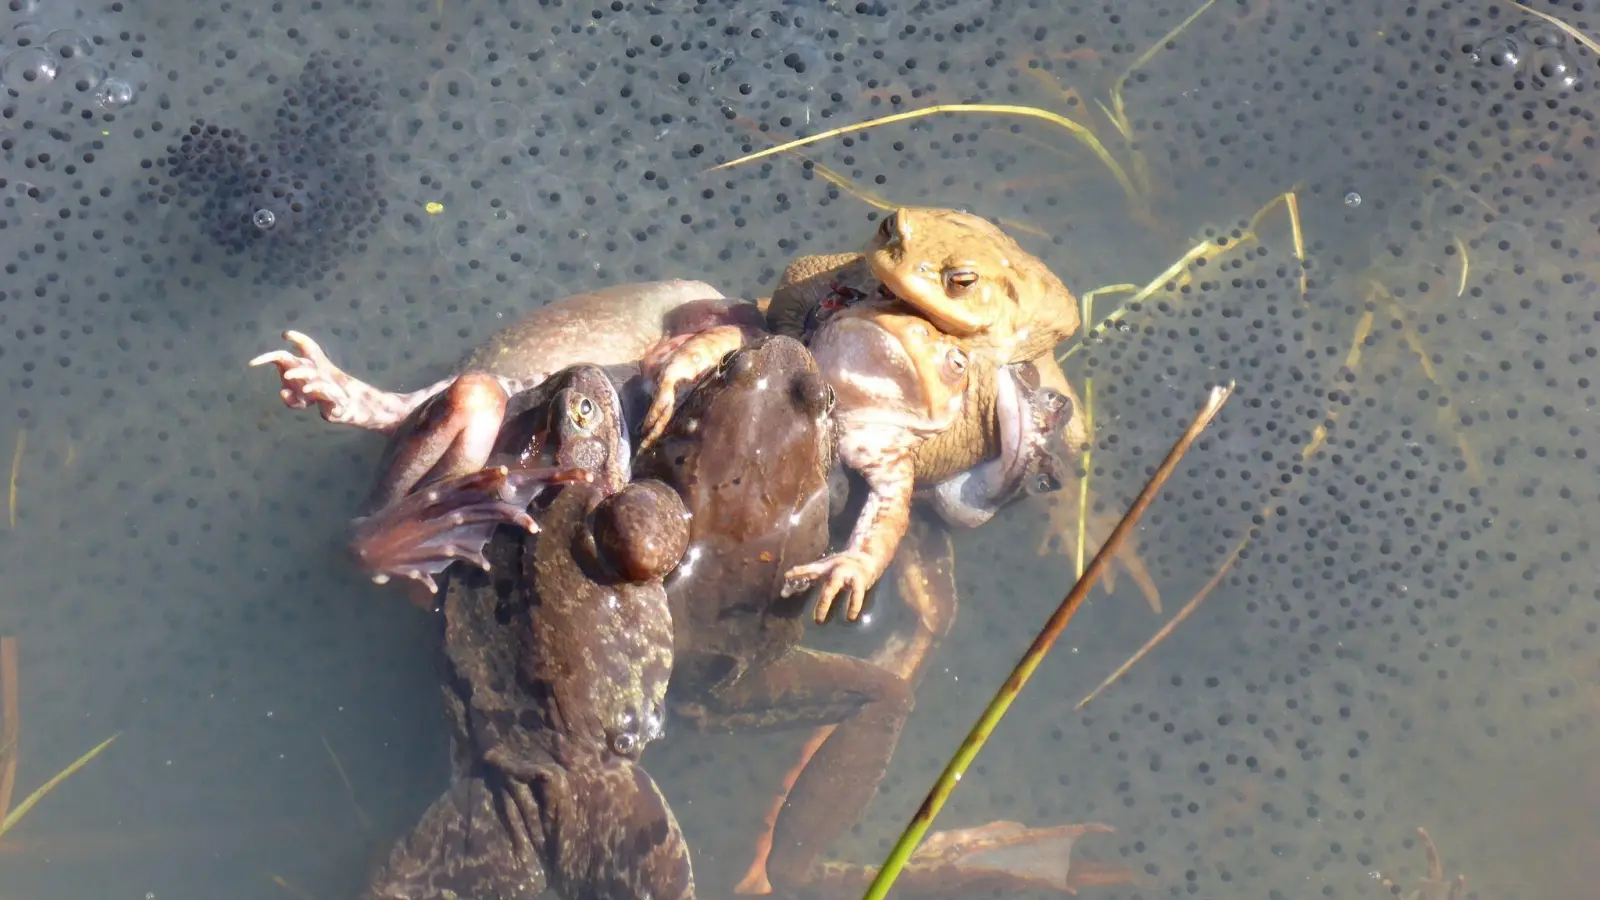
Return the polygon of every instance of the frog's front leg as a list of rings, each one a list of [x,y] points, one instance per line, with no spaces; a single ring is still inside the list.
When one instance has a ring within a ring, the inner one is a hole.
[[[656,393],[642,423],[638,452],[642,453],[664,434],[676,409],[679,390],[715,368],[725,356],[743,346],[751,338],[751,330],[746,326],[731,324],[712,327],[683,339],[662,361],[649,357],[643,363],[643,374],[656,384]]]
[[[442,381],[416,392],[396,393],[383,390],[353,377],[334,364],[315,341],[308,336],[292,330],[283,335],[299,352],[273,351],[258,356],[250,361],[251,366],[271,364],[277,368],[282,384],[280,395],[286,405],[294,409],[304,409],[315,403],[325,421],[386,433],[391,432],[420,404],[447,386],[450,380]]]
[[[873,797],[893,755],[903,725],[914,704],[911,688],[903,679],[866,660],[796,647],[771,665],[749,671],[730,688],[700,703],[675,706],[675,711],[703,730],[747,730],[836,724],[797,776],[776,820],[765,871],[780,888],[799,885],[808,879],[821,854],[857,821]],[[764,881],[744,887],[743,892],[763,893]]]
[[[846,620],[854,622],[860,617],[867,592],[884,573],[908,527],[915,480],[914,464],[909,453],[899,453],[857,468],[868,484],[869,493],[846,548],[812,563],[791,568],[785,575],[784,596],[793,596],[818,579],[822,580],[815,609],[815,621],[825,623],[838,595],[847,591]],[[846,447],[841,455],[851,464],[851,449]]]
[[[807,325],[815,309],[847,294],[861,294],[860,288],[875,282],[860,252],[799,257],[787,266],[774,290],[766,310],[767,328],[774,333],[803,339],[807,332]]]
[[[450,900],[468,897],[496,897],[505,900],[533,900],[541,895],[547,884],[544,867],[537,855],[517,849],[542,843],[542,835],[513,835],[513,828],[528,825],[516,810],[504,808],[504,797],[492,787],[487,776],[461,778],[429,808],[412,832],[396,844],[386,862],[371,878],[361,896],[365,900]]]

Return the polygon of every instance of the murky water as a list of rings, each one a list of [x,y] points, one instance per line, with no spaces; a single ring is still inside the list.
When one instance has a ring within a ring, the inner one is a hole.
[[[1597,320],[1596,59],[1582,38],[1511,3],[1325,4],[1220,0],[1167,42],[1197,4],[475,2],[79,3],[21,0],[4,9],[0,113],[0,442],[15,461],[0,544],[0,633],[17,637],[21,672],[18,799],[108,735],[119,739],[0,839],[0,892],[9,897],[341,897],[444,785],[447,755],[425,615],[359,577],[340,552],[343,527],[365,491],[381,442],[282,408],[269,374],[244,367],[288,326],[317,336],[350,370],[397,390],[420,387],[506,318],[559,295],[624,281],[689,276],[758,297],[795,253],[852,250],[875,226],[873,203],[964,207],[999,220],[1079,292],[1151,281],[1203,240],[1214,246],[1067,359],[1071,377],[1095,385],[1091,488],[1112,514],[1128,503],[1213,383],[1236,379],[1239,392],[1148,513],[1138,539],[1164,603],[1158,616],[1126,575],[1079,616],[958,790],[939,824],[1104,822],[1117,832],[1085,839],[1078,852],[1137,872],[1138,886],[1086,889],[1083,896],[1380,897],[1426,874],[1419,825],[1477,897],[1587,895],[1600,833],[1594,539]],[[323,270],[285,271],[223,252],[191,209],[158,202],[165,150],[196,118],[267,136],[285,88],[319,49],[381,68],[382,118],[371,151],[384,208]],[[1034,551],[1060,521],[1033,500],[957,541],[962,615],[932,668],[883,791],[837,855],[868,862],[885,852],[950,752],[1072,580],[1068,556]],[[690,832],[702,894],[727,895],[764,805],[802,734],[711,737],[674,732],[645,757]],[[720,173],[706,167],[792,137],[934,103],[1021,104],[1088,125],[1122,175],[1050,122],[994,113],[925,117]],[[1228,564],[1226,573],[1169,640],[1081,712],[1074,705]],[[870,649],[877,632],[828,627],[817,643]],[[1596,36],[1594,13],[1540,3],[1535,8]],[[1113,314],[1127,294],[1098,297],[1096,319]],[[1121,94],[1129,140],[1111,121]]]

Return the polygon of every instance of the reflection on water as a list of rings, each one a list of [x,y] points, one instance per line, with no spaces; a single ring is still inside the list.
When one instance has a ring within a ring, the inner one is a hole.
[[[267,377],[244,366],[287,326],[313,334],[361,376],[405,390],[427,385],[467,347],[534,302],[623,280],[691,276],[755,296],[799,253],[852,250],[875,226],[863,193],[895,203],[964,207],[998,219],[1078,291],[1153,279],[1202,239],[1209,249],[1066,363],[1078,384],[1093,379],[1095,500],[1113,516],[1135,493],[1211,383],[1236,378],[1240,391],[1146,516],[1140,546],[1164,601],[1158,618],[1126,576],[1078,618],[957,792],[940,824],[1106,822],[1118,831],[1085,840],[1080,852],[1138,872],[1138,888],[1089,888],[1084,896],[1383,896],[1428,874],[1419,825],[1478,896],[1582,896],[1595,875],[1596,577],[1585,505],[1595,499],[1595,63],[1585,39],[1513,4],[1306,6],[1263,0],[1216,3],[1174,40],[1161,42],[1199,3],[1106,10],[1008,4],[318,2],[228,5],[16,2],[0,12],[0,258],[0,444],[16,449],[15,524],[0,536],[0,632],[19,638],[21,795],[114,731],[121,738],[0,840],[5,883],[16,896],[285,897],[275,875],[317,897],[341,896],[437,793],[447,773],[429,621],[355,573],[341,553],[342,528],[368,488],[378,443],[283,410]],[[150,202],[155,161],[196,118],[272,135],[284,89],[319,49],[364,59],[386,76],[372,170],[388,207],[366,245],[305,282],[277,287],[230,263],[192,211]],[[839,855],[877,858],[1070,580],[1074,488],[958,537],[963,614],[932,667],[884,788]],[[699,736],[683,732],[652,747],[647,762],[692,837],[702,891],[726,892],[799,734]],[[704,168],[779,141],[892,111],[956,102],[1032,104],[1089,125],[1126,181],[1064,128],[1000,115],[928,117],[715,174]],[[1175,636],[1081,712],[1074,705],[1233,558],[1232,566]],[[879,626],[817,631],[818,646],[870,651]],[[1284,203],[1255,212],[1292,190],[1307,263],[1302,271]],[[1593,36],[1600,23],[1542,2],[1534,6]],[[1054,528],[1064,552],[1033,552]],[[1096,319],[1128,299],[1097,297]]]

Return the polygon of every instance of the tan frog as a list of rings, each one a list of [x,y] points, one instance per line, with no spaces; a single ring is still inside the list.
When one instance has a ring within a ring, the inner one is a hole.
[[[996,504],[947,506],[955,486],[949,482],[987,461],[1019,457],[1019,433],[998,414],[1010,389],[1005,376],[1016,376],[1007,364],[1032,363],[1034,388],[1057,391],[1069,404],[1060,437],[1073,460],[1088,445],[1089,437],[1079,398],[1054,356],[1054,347],[1081,325],[1076,298],[1044,263],[987,220],[951,209],[901,208],[886,216],[862,252],[798,257],[785,270],[767,308],[768,326],[772,331],[806,337],[836,311],[870,298],[898,298],[950,335],[958,337],[969,356],[969,384],[964,411],[949,428],[924,440],[913,453],[917,484],[948,522],[969,527],[988,520]],[[1077,533],[1077,491],[1065,491],[1051,497],[1050,530],[1039,552],[1068,552],[1076,545],[1062,537]],[[1154,611],[1161,612],[1160,595],[1131,540],[1117,557],[1118,565],[1129,573]],[[1115,517],[1097,516],[1088,523],[1091,553],[1114,526]],[[1103,585],[1109,593],[1116,583],[1109,571]]]
[[[1041,260],[1024,250],[1004,231],[981,217],[955,210],[932,208],[901,208],[886,216],[862,252],[799,258],[787,268],[768,310],[768,321],[775,331],[793,333],[802,329],[813,308],[882,292],[900,299],[948,335],[962,339],[969,353],[986,356],[1000,365],[1038,359],[1080,328],[1078,300]]]

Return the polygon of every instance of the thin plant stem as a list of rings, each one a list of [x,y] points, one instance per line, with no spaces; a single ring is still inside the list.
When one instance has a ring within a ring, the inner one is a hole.
[[[1201,411],[1182,434],[1078,580],[1055,611],[977,721],[912,818],[866,892],[864,900],[882,900],[923,839],[932,822],[974,758],[1089,593],[1133,528],[1195,439],[1215,417],[1234,389],[1233,382],[1225,387],[1214,387]]]

